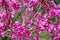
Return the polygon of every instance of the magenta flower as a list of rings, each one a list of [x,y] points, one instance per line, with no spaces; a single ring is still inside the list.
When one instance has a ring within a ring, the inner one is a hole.
[[[9,37],[11,40],[41,40],[41,39],[40,35],[45,32],[47,32],[49,35],[49,37],[47,37],[52,39],[50,40],[60,40],[60,4],[57,5],[53,0],[0,0],[0,38],[5,38],[3,37],[7,36],[7,40],[8,40]]]

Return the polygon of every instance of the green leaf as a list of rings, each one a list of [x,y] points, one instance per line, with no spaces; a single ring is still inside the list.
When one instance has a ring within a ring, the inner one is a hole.
[[[42,14],[45,14],[46,12],[46,10],[42,10]]]
[[[35,33],[35,31],[32,32],[31,40],[33,40]]]
[[[0,10],[3,10],[2,6],[1,8],[0,6]]]
[[[2,40],[7,40],[8,36],[4,36],[6,37],[2,38]]]
[[[25,8],[27,7],[23,6],[22,5],[21,14],[22,16],[25,12]]]
[[[53,21],[53,23],[56,19],[54,17],[50,19]]]
[[[48,38],[49,36],[48,32],[43,32],[45,33],[40,34],[40,38]]]
[[[20,19],[20,15],[19,17],[18,13],[15,13],[15,15],[13,19],[13,21],[21,20]]]
[[[55,0],[53,1],[57,4],[60,4],[60,0]]]

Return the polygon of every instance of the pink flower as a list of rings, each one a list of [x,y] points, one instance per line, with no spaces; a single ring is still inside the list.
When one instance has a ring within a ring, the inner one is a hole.
[[[5,33],[3,32],[1,32],[1,36],[4,37]]]
[[[3,0],[0,0],[0,4],[2,1]]]
[[[5,36],[5,32],[2,30],[0,30],[0,37],[4,37]]]
[[[15,10],[13,8],[11,12],[11,17],[14,18],[15,12]]]
[[[54,40],[60,40],[60,34],[56,36],[55,35]]]
[[[37,0],[29,0],[32,2],[37,3],[39,1]]]
[[[38,36],[34,36],[34,40],[41,40]]]
[[[0,29],[4,30],[5,29],[5,25],[7,25],[3,22],[1,22],[0,25]]]
[[[5,10],[3,10],[0,15],[1,20],[7,20],[8,18],[7,14]]]

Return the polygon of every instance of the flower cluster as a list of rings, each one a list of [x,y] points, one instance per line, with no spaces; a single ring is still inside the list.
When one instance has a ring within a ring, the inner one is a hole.
[[[11,40],[41,40],[41,39],[39,35],[45,32],[49,33],[49,38],[50,36],[51,40],[60,40],[60,4],[56,5],[58,4],[55,4],[53,0],[0,0],[0,10],[1,8],[0,13],[0,37],[2,38],[7,35],[10,39],[11,37]]]

